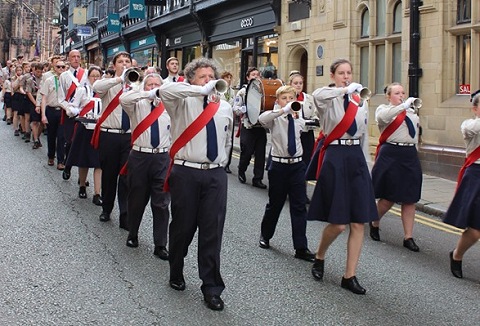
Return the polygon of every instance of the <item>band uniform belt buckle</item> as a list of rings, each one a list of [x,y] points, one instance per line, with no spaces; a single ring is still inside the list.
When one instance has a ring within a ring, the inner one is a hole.
[[[296,158],[288,158],[287,161],[288,164],[292,164],[296,162]]]
[[[354,140],[352,139],[346,139],[345,141],[345,145],[350,146],[354,144]]]
[[[161,153],[160,152],[160,148],[154,148],[153,150],[152,148],[152,153],[155,154]]]
[[[210,169],[210,165],[212,164],[208,163],[201,163],[200,165],[200,169],[205,170]]]

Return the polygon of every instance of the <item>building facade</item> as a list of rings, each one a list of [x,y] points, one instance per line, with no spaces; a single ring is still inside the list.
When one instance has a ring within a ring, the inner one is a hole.
[[[311,93],[315,88],[330,84],[329,67],[335,58],[348,58],[353,64],[355,80],[368,87],[373,93],[370,103],[370,132],[373,145],[379,135],[374,119],[375,108],[386,101],[383,92],[385,85],[395,81],[403,84],[409,95],[421,98],[424,102],[420,112],[422,134],[419,148],[425,172],[454,179],[464,158],[463,142],[459,128],[462,121],[470,116],[469,92],[480,88],[480,2],[473,0],[408,0],[352,0],[336,1],[314,0],[131,0],[83,0],[62,0],[61,11],[69,23],[65,33],[64,51],[75,48],[83,53],[85,62],[106,67],[116,52],[124,50],[130,52],[141,66],[156,65],[165,68],[165,60],[171,56],[177,57],[182,67],[191,60],[200,56],[212,57],[221,69],[232,72],[237,86],[243,85],[246,67],[257,66],[264,76],[286,80],[291,70],[299,70],[306,78],[306,91]],[[79,27],[72,23],[73,8],[80,3],[87,8],[86,24],[92,28],[92,34],[88,37],[76,35]],[[141,7],[137,1],[144,7],[143,17],[134,12]],[[147,2],[160,5],[154,6],[143,6]]]

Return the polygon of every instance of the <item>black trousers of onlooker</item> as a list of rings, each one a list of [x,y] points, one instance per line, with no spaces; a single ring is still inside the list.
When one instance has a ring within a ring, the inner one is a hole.
[[[169,220],[169,211],[168,206],[170,202],[170,193],[163,190],[166,175],[170,160],[168,153],[160,153],[156,154],[148,153],[144,153],[133,150],[130,153],[127,166],[128,170],[127,178],[128,184],[128,220],[129,238],[137,237],[139,229],[146,206],[150,199],[150,203],[153,217],[153,237],[155,246],[166,246]]]
[[[102,170],[102,195],[103,205],[102,203],[103,212],[110,213],[113,209],[118,187],[118,202],[120,213],[120,226],[127,227],[127,179],[125,175],[119,175],[120,170],[127,161],[131,146],[131,133],[122,134],[105,132],[103,131],[100,133],[99,146],[100,165]]]
[[[263,127],[256,127],[249,129],[246,128],[242,125],[240,136],[240,150],[241,148],[238,170],[240,172],[245,172],[250,162],[252,155],[254,155],[254,160],[253,181],[263,181],[265,164],[266,146],[267,142],[266,131]]]
[[[57,163],[65,163],[65,154],[63,126],[60,124],[62,111],[52,107],[48,106],[47,105],[45,113],[48,121],[47,130],[48,128],[47,139],[48,147],[47,154],[49,159],[55,159],[55,152],[57,155]]]

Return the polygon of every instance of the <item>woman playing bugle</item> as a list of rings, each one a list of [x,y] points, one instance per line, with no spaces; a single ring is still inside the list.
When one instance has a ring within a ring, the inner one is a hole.
[[[322,234],[312,270],[313,276],[319,280],[323,279],[326,252],[335,239],[345,230],[348,224],[350,229],[347,245],[347,258],[346,269],[341,282],[341,286],[357,294],[365,294],[366,290],[358,283],[356,276],[356,270],[361,251],[364,234],[364,223],[378,219],[372,184],[366,160],[370,161],[368,150],[367,117],[368,112],[365,100],[363,106],[359,106],[361,98],[358,94],[363,88],[361,84],[351,82],[352,76],[352,67],[350,61],[343,59],[338,59],[330,66],[330,77],[335,83],[335,87],[325,87],[317,89],[313,93],[314,100],[326,138],[320,153],[319,164],[319,174],[308,213],[308,219],[328,222]]]
[[[380,241],[379,228],[379,223],[384,214],[392,207],[395,202],[401,203],[401,216],[404,232],[403,246],[412,251],[418,252],[419,248],[412,238],[415,214],[415,203],[421,198],[422,172],[417,152],[419,118],[412,106],[416,99],[411,97],[405,100],[404,88],[398,83],[392,83],[386,87],[386,97],[390,104],[383,104],[378,107],[375,114],[377,123],[381,133],[374,166],[372,170],[372,179],[376,198],[378,198],[377,207],[379,219],[370,223],[370,237],[376,241]]]

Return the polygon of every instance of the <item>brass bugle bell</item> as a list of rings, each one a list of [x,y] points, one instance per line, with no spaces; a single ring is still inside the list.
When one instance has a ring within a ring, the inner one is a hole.
[[[294,102],[289,102],[286,106],[290,108],[292,111],[297,112],[301,110],[302,105],[301,103],[297,101],[292,101]]]
[[[419,98],[415,98],[411,105],[412,108],[417,109],[421,108],[423,103],[423,101]]]
[[[224,94],[228,89],[228,84],[225,80],[221,79],[218,79],[215,85],[215,90],[217,93]]]
[[[369,89],[365,87],[360,90],[359,95],[362,101],[369,100],[371,97],[372,93]]]
[[[136,69],[138,68],[131,67],[133,68],[128,68],[125,72],[125,83],[128,84],[139,84],[141,83],[143,78],[143,74]]]

